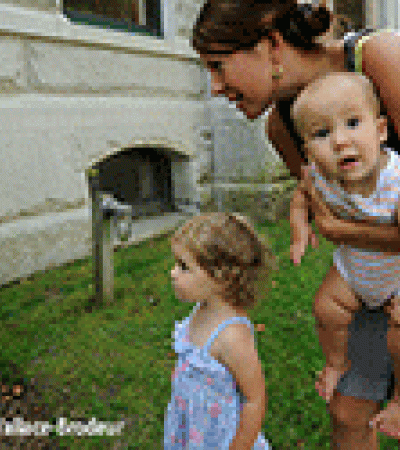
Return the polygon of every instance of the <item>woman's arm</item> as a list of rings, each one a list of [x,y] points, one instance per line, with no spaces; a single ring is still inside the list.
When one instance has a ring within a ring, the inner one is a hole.
[[[277,151],[283,159],[290,172],[293,177],[297,177],[300,181],[301,175],[301,166],[303,163],[296,146],[294,140],[289,131],[286,127],[275,105],[268,115],[268,129],[267,131],[269,139]]]
[[[312,208],[315,218],[315,223],[318,229],[323,236],[337,245],[344,244],[356,247],[386,252],[390,254],[398,254],[400,251],[400,235],[398,225],[367,224],[358,222],[351,222],[340,219],[333,215],[330,210],[321,199],[314,187],[311,179],[304,169],[303,176],[309,202],[312,203]]]
[[[362,53],[362,63],[363,71],[372,81],[376,89],[379,96],[383,101],[395,129],[397,136],[399,136],[400,124],[400,85],[398,77],[399,73],[398,65],[400,60],[400,34],[387,31],[373,36],[363,44]]]

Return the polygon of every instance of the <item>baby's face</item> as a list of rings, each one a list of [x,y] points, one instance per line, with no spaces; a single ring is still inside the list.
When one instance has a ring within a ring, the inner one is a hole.
[[[377,119],[370,101],[366,96],[361,85],[352,81],[335,79],[324,83],[311,93],[307,93],[298,114],[300,129],[305,145],[305,150],[310,163],[314,163],[327,179],[341,181],[341,184],[350,188],[370,181],[379,166],[387,155],[379,149],[381,142],[385,142],[387,137],[386,118]]]

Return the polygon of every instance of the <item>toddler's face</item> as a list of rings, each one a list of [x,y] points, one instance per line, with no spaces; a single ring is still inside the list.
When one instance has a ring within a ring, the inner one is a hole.
[[[202,268],[198,266],[195,260],[185,247],[175,244],[173,249],[177,263],[171,271],[171,277],[176,297],[185,302],[204,302],[214,296],[216,292],[216,286],[215,286],[212,278]]]
[[[339,85],[339,80],[331,80],[312,93],[306,93],[306,99],[298,115],[301,132],[305,145],[305,150],[310,163],[314,163],[326,178],[338,181],[345,187],[352,189],[362,184],[364,187],[372,183],[376,176],[376,172],[387,157],[386,153],[380,150],[380,144],[387,139],[386,118],[377,119],[373,110],[373,106],[368,102],[361,84],[344,79],[343,83]]]

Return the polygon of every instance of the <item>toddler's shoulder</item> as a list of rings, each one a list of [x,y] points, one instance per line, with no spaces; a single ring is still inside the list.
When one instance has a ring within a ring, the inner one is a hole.
[[[244,342],[242,341],[253,342],[253,335],[251,331],[250,326],[246,323],[232,323],[225,328],[219,335],[222,341],[228,345],[233,344],[239,341]]]
[[[253,349],[255,352],[254,339],[252,331],[248,323],[232,323],[225,327],[218,335],[220,356],[226,360],[231,358],[233,354],[247,353],[247,356]]]

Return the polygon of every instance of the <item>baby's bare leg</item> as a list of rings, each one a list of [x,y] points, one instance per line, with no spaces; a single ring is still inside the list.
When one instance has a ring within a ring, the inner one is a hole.
[[[348,327],[353,319],[354,312],[360,309],[361,303],[356,297],[346,281],[342,278],[340,274],[333,265],[328,272],[315,297],[313,312],[315,318],[321,346],[326,358],[326,366],[316,386],[322,396],[329,402],[340,376],[346,371],[350,369],[350,362],[347,357],[348,331]]]

